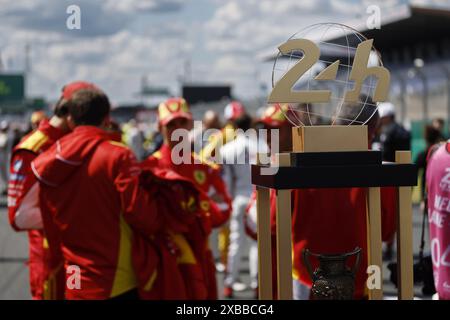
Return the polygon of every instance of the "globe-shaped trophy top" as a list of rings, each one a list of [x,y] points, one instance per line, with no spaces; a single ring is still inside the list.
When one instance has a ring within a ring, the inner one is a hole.
[[[295,126],[328,125],[360,125],[367,124],[372,117],[377,111],[378,104],[372,100],[377,82],[377,78],[370,76],[366,78],[362,84],[358,101],[349,102],[344,99],[346,92],[354,88],[354,81],[349,80],[354,58],[358,45],[368,39],[363,35],[350,27],[335,23],[322,23],[310,26],[296,33],[288,40],[299,39],[306,39],[312,41],[320,50],[320,54],[317,60],[296,81],[291,89],[292,92],[299,92],[308,90],[331,90],[330,100],[326,102],[311,102],[297,101],[289,103],[287,108],[281,108],[290,122]],[[306,54],[301,50],[291,50],[287,52],[279,52],[275,60],[272,73],[272,86],[274,87],[281,78],[304,58]],[[328,80],[317,80],[316,77],[325,69],[337,61],[339,62],[335,78]],[[372,46],[368,60],[367,67],[382,66],[382,62],[378,51]]]

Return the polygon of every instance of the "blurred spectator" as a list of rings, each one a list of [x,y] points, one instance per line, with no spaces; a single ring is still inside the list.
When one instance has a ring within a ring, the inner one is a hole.
[[[209,129],[213,129],[220,130],[221,128],[221,124],[219,115],[215,111],[211,110],[207,110],[204,115],[202,120],[203,130],[201,131],[191,130],[192,137],[191,135],[191,140],[194,146],[194,150],[201,150],[209,140],[210,136],[216,131]]]
[[[445,121],[441,118],[434,118],[432,121],[432,127],[439,131],[440,135],[440,139],[438,140],[442,141],[446,140],[447,133],[446,135],[444,132]]]
[[[383,161],[395,162],[395,151],[400,150],[410,150],[410,132],[405,129],[405,128],[395,121],[395,108],[393,104],[389,102],[384,102],[379,104],[378,109],[380,117],[381,129],[380,140],[382,148]]]
[[[12,127],[11,138],[11,150],[12,152],[12,147],[17,145],[26,134],[28,133],[30,133],[25,130],[17,126],[16,125],[13,129]]]
[[[150,156],[151,155],[160,149],[164,142],[164,138],[162,134],[158,131],[157,131],[155,132],[154,132],[151,138],[150,145],[147,151],[146,157]]]
[[[215,111],[211,110],[207,110],[203,118],[203,124],[206,130],[207,129],[220,129],[221,127],[219,116]]]
[[[272,155],[275,152],[292,152],[292,124],[286,117],[286,115],[291,116],[294,111],[289,109],[289,104],[274,104],[276,105],[271,105],[266,108],[264,113],[261,116],[258,122],[263,124],[263,128],[268,130],[277,129],[279,130],[279,145],[276,150],[273,150],[271,138],[271,134],[267,134],[267,143],[272,151]]]
[[[234,122],[242,117],[247,115],[247,113],[243,105],[238,101],[233,101],[227,105],[224,110],[224,117],[226,121],[227,122],[231,122],[229,123],[235,124]]]
[[[378,110],[380,118],[379,141],[381,148],[383,161],[395,162],[395,151],[400,150],[409,150],[410,148],[411,135],[405,128],[395,121],[395,106],[389,102],[383,102],[378,105]],[[392,235],[391,239],[387,240],[383,254],[383,259],[390,260],[393,258],[393,253],[394,235]]]
[[[200,152],[199,156],[202,161],[214,161],[216,156],[216,151],[221,150],[219,149],[235,138],[235,126],[233,122],[236,118],[245,113],[245,109],[239,101],[232,101],[224,108],[224,118],[226,122],[222,129],[220,131],[210,135],[206,144]],[[219,230],[214,230],[211,239],[211,245],[213,249],[214,256],[216,260],[220,260],[216,265],[216,269],[220,272],[224,271],[227,265],[229,241],[229,226],[225,226]],[[214,125],[214,121],[210,122]]]
[[[39,122],[39,126],[21,139],[22,134],[28,131],[24,128],[14,127],[15,146],[12,153],[12,159],[10,163],[10,179],[8,185],[8,212],[10,224],[15,231],[24,231],[28,232],[29,252],[28,262],[31,294],[33,299],[64,299],[65,269],[60,267],[64,264],[59,244],[59,239],[53,231],[52,225],[47,219],[45,223],[42,213],[48,212],[48,208],[43,205],[40,196],[40,187],[31,165],[32,161],[47,150],[59,139],[70,131],[68,120],[68,109],[74,93],[80,90],[94,87],[89,83],[77,81],[64,86],[59,99],[55,106],[51,119],[41,119],[42,114],[32,117],[29,126],[31,130],[31,123]]]
[[[235,139],[229,142],[220,149],[220,154],[224,162],[223,166],[225,179],[229,191],[233,198],[232,213],[230,224],[230,243],[228,249],[228,255],[224,291],[224,296],[229,298],[233,296],[233,290],[239,291],[246,287],[239,280],[239,273],[241,266],[241,261],[242,255],[247,246],[248,239],[245,233],[244,216],[251,197],[252,189],[250,164],[256,162],[256,155],[259,151],[267,153],[267,144],[259,144],[256,135],[252,135],[244,132],[251,128],[252,120],[241,104],[228,105],[225,111],[225,115],[236,130]],[[255,242],[250,243],[249,258],[249,263],[251,279],[251,288],[257,289],[257,246]],[[263,151],[261,147],[265,147]]]
[[[208,142],[205,147],[201,150],[200,154],[200,158],[204,160],[211,160],[215,155],[216,149],[220,149],[219,148],[235,138],[235,129],[234,120],[235,120],[242,115],[245,114],[245,109],[241,103],[237,101],[233,101],[227,105],[224,110],[224,118],[226,123],[219,133],[213,134],[208,138]]]
[[[445,143],[432,149],[428,158],[428,162],[426,176],[426,180],[428,195],[428,216],[432,257],[435,285],[439,299],[444,300],[450,300],[450,265],[449,261],[450,245],[450,224],[448,219],[450,212],[450,206],[448,205],[450,200],[450,181],[449,177],[450,167],[450,143]]]
[[[126,139],[125,138],[125,143],[131,148],[135,155],[139,162],[143,160],[145,156],[145,152],[143,144],[144,144],[144,136],[142,132],[139,128],[136,122],[136,120],[132,119],[128,122],[128,126],[125,133]]]
[[[427,156],[431,147],[443,139],[441,132],[436,126],[432,125],[426,125],[424,132],[424,136],[426,143],[426,149],[419,153],[416,158],[415,161],[419,169],[422,169],[421,179],[421,199],[423,202],[425,195],[425,181],[427,165]]]

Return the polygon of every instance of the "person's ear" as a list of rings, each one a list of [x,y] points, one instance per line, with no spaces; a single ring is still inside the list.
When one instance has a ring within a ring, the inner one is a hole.
[[[66,118],[67,124],[69,129],[72,130],[76,127],[76,125],[71,115],[68,115]]]
[[[65,132],[69,132],[73,130],[73,128],[69,125],[68,116],[65,116],[60,118],[62,123],[63,131]]]

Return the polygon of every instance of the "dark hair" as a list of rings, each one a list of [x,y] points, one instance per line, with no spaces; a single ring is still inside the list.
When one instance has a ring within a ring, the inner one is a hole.
[[[67,100],[66,100],[61,97],[56,104],[54,108],[54,114],[59,117],[61,118],[67,116],[68,114]]]
[[[236,119],[232,121],[233,126],[238,129],[243,129],[241,130],[245,131],[251,128],[252,123],[252,119],[249,115],[245,113]]]
[[[100,126],[110,111],[110,103],[108,97],[101,91],[94,89],[83,89],[74,93],[70,101],[66,102],[68,113],[72,118],[75,125],[89,125]]]
[[[436,122],[440,125],[443,126],[445,125],[445,121],[441,118],[435,118],[431,121]]]
[[[428,145],[432,145],[438,143],[441,138],[441,132],[437,129],[431,125],[426,125],[425,128],[424,136],[426,141]]]

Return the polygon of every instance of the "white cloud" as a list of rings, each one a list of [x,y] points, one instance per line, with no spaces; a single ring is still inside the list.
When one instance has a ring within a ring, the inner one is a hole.
[[[184,3],[180,0],[148,0],[144,1],[138,0],[116,1],[118,0],[77,0],[75,4],[80,7],[81,17],[81,30],[74,31],[66,29],[66,20],[68,16],[66,10],[68,6],[74,4],[74,0],[23,0],[12,2],[9,0],[0,0],[0,18],[3,23],[20,28],[31,30],[39,30],[49,32],[56,32],[61,33],[68,37],[84,37],[113,34],[127,27],[128,24],[133,22],[137,14],[142,13],[160,13],[175,12],[181,10]]]
[[[413,0],[410,2],[414,5],[429,6],[434,6],[441,7],[450,8],[450,2],[447,0]]]
[[[25,46],[29,43],[31,50],[31,74],[28,80],[29,95],[43,95],[53,99],[57,98],[60,89],[65,83],[78,79],[85,79],[96,83],[107,91],[115,101],[131,100],[139,89],[140,79],[143,75],[149,75],[149,79],[157,81],[156,85],[172,85],[176,82],[178,65],[174,63],[179,55],[192,49],[190,41],[179,41],[184,35],[181,24],[177,22],[158,26],[150,25],[147,30],[134,30],[129,27],[138,12],[163,12],[180,10],[182,1],[100,1],[84,0],[78,1],[81,8],[82,20],[82,34],[65,29],[65,6],[67,1],[51,0],[16,1],[7,6],[2,5],[11,1],[0,0],[0,52],[3,65],[10,71],[23,71],[25,66]]]
[[[192,80],[200,82],[229,82],[235,84],[235,93],[245,97],[256,93],[259,81],[270,81],[270,70],[265,70],[256,58],[257,54],[268,48],[275,48],[297,31],[308,25],[319,22],[345,22],[358,16],[364,19],[367,5],[378,4],[383,8],[392,7],[406,0],[276,0],[197,0],[193,1],[171,0],[76,0],[82,11],[82,28],[80,32],[65,29],[66,7],[73,0],[0,0],[0,52],[3,64],[11,70],[23,70],[25,61],[24,48],[27,43],[31,45],[32,76],[29,87],[32,94],[56,98],[63,83],[77,79],[86,79],[97,83],[109,93],[114,101],[130,100],[138,89],[141,77],[146,74],[151,84],[158,86],[169,86],[173,89],[179,86],[177,80],[183,73],[183,66],[187,60],[191,60]],[[448,0],[414,0],[420,4],[448,4]],[[186,13],[199,15],[193,18]]]
[[[366,10],[369,5],[374,4],[379,6],[383,15],[383,10],[394,10],[396,6],[407,3],[408,0],[280,0],[251,0],[245,1],[230,0],[226,1],[218,1],[219,7],[211,18],[205,24],[205,29],[209,31],[205,36],[206,41],[205,45],[207,50],[217,55],[223,55],[230,56],[239,54],[242,65],[254,65],[258,63],[255,59],[256,55],[270,48],[275,48],[298,31],[311,24],[329,22],[351,23],[357,25],[365,25],[367,14]],[[248,89],[255,85],[253,75],[243,73],[240,83],[246,82],[246,87],[240,90],[245,93]],[[449,0],[412,0],[415,4],[419,3],[423,5],[437,5],[445,3],[450,6]],[[224,79],[230,73],[226,68],[220,68],[220,65],[230,60],[219,60],[216,64],[216,72],[221,74]],[[270,74],[264,74],[265,79],[270,83]],[[247,77],[247,81],[242,80]]]
[[[8,0],[0,0],[0,12],[14,12],[12,11],[27,9],[32,10],[36,9],[39,5],[39,1],[31,0],[12,1]]]
[[[259,3],[259,5],[261,12],[269,14],[276,15],[288,14],[290,15],[295,14],[308,13],[323,12],[327,10],[327,1],[319,0],[313,1],[315,0],[298,1],[284,0],[276,1],[264,0]]]
[[[231,1],[226,4],[218,9],[215,14],[218,19],[225,20],[230,23],[240,21],[243,17],[243,15],[242,10],[237,1]]]
[[[133,13],[140,11],[166,12],[176,11],[180,9],[183,5],[183,0],[144,0],[146,1],[138,0],[128,0],[124,1],[110,0],[105,1],[105,8],[120,12]]]
[[[97,83],[115,99],[120,101],[129,100],[139,89],[139,83],[141,75],[156,73],[158,82],[164,84],[170,84],[175,82],[177,77],[177,65],[173,63],[180,54],[189,50],[189,45],[171,38],[162,40],[132,33],[124,30],[113,35],[101,37],[85,38],[69,41],[51,41],[44,45],[35,40],[31,46],[31,65],[32,75],[30,83],[31,94],[36,95],[44,94],[56,99],[60,88],[64,83],[78,79],[85,79]],[[17,70],[23,69],[24,61],[24,42],[18,44],[14,42],[2,48],[2,58],[6,61],[13,59],[12,67]]]
[[[236,92],[241,95],[255,94],[258,90],[261,81],[270,83],[270,70],[266,70],[255,57],[263,50],[276,47],[305,26],[320,22],[338,21],[329,13],[333,10],[329,0],[309,0],[305,1],[291,0],[280,0],[276,1],[264,0],[237,1],[233,0],[224,3],[219,7],[209,21],[204,24],[208,32],[205,36],[207,50],[223,57],[216,61],[213,75],[218,79],[236,78],[238,85]],[[348,18],[349,14],[341,14],[339,18],[342,21]],[[240,67],[245,71],[238,73],[230,74]],[[239,59],[231,58],[239,55]],[[251,70],[245,66],[252,66]]]
[[[247,62],[245,58],[238,55],[224,55],[215,60],[214,69],[214,73],[222,74],[226,73],[232,76],[241,76],[251,74],[255,69],[255,65],[249,64],[245,62]]]

